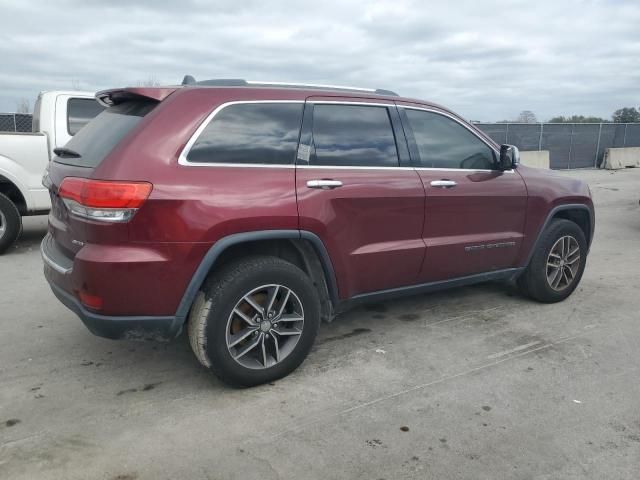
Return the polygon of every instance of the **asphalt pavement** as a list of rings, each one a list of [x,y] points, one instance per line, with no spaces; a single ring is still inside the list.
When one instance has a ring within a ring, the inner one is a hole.
[[[567,301],[552,305],[536,304],[501,284],[487,284],[362,307],[323,325],[315,348],[300,369],[279,382],[250,389],[230,389],[198,365],[184,336],[168,343],[112,341],[93,336],[70,311],[55,299],[43,277],[38,245],[46,230],[46,217],[26,218],[24,235],[16,247],[0,258],[0,478],[5,479],[311,479],[393,479],[416,478],[451,479],[636,479],[640,470],[640,169],[615,172],[587,170],[562,173],[589,181],[596,204],[596,236],[581,285]]]

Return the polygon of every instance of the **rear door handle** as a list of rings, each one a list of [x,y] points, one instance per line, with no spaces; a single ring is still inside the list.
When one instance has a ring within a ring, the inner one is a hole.
[[[431,187],[444,188],[452,188],[456,186],[457,186],[457,182],[450,180],[435,180],[430,182]]]
[[[342,182],[338,180],[324,179],[319,180],[310,180],[306,182],[307,188],[322,189],[326,190],[338,188],[343,186]]]

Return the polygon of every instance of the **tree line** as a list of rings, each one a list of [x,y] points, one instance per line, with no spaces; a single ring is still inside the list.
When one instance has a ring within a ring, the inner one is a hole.
[[[640,122],[640,110],[635,107],[624,107],[613,112],[611,119],[607,119],[595,116],[572,115],[570,116],[557,116],[548,120],[549,123],[635,123]],[[536,116],[531,110],[523,110],[514,121],[518,123],[539,123]],[[503,123],[510,123],[508,120]]]

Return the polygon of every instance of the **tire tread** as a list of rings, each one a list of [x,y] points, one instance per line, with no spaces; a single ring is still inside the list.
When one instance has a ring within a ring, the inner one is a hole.
[[[7,229],[4,236],[0,240],[0,254],[4,253],[7,249],[11,247],[19,237],[22,232],[23,227],[20,213],[16,205],[4,194],[0,193],[0,208],[3,212],[7,222]]]
[[[243,387],[256,385],[265,382],[244,378],[230,371],[212,358],[209,352],[215,339],[208,338],[209,323],[212,319],[212,315],[217,315],[216,306],[223,303],[228,292],[228,287],[251,277],[258,272],[284,270],[299,276],[301,281],[306,281],[312,287],[311,281],[305,273],[296,266],[278,257],[257,255],[246,257],[223,266],[220,270],[212,273],[206,280],[194,303],[188,319],[188,330],[190,343],[196,357],[202,365],[208,368],[221,380],[230,385]],[[316,310],[318,319],[315,331],[311,332],[314,339],[319,327],[319,300],[316,294]],[[305,304],[305,327],[313,328],[313,322],[307,323],[307,307]],[[306,351],[294,368],[301,363],[307,353]],[[276,378],[270,378],[265,381],[270,381]]]
[[[553,219],[542,234],[531,259],[525,271],[517,280],[517,284],[522,294],[537,301],[544,303],[553,303],[561,301],[568,297],[578,287],[585,265],[587,252],[586,245],[586,239],[582,230],[576,223],[566,219]],[[565,234],[571,234],[577,240],[581,250],[581,264],[573,284],[561,292],[552,291],[546,284],[546,264],[548,251],[558,238]]]

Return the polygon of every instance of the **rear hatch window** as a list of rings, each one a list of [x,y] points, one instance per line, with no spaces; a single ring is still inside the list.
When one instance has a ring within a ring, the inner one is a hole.
[[[53,161],[63,164],[82,167],[95,168],[142,119],[148,113],[153,109],[157,102],[144,100],[134,100],[125,102],[108,108],[98,115],[85,126],[65,145],[64,149],[73,152],[73,155],[68,155],[57,156]]]

